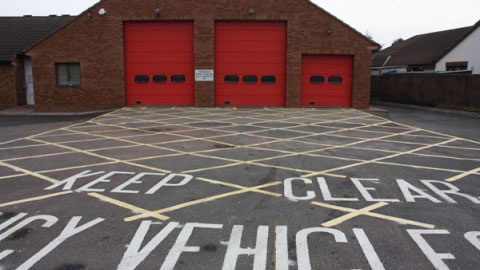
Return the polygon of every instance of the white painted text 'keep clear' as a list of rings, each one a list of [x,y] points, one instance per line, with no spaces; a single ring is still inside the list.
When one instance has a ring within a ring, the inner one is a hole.
[[[400,198],[393,198],[391,194],[384,194],[376,195],[378,185],[387,185],[387,183],[375,178],[356,178],[336,180],[334,181],[346,181],[356,189],[360,196],[341,196],[333,194],[326,179],[318,176],[315,180],[297,177],[284,180],[284,196],[291,201],[306,201],[316,199],[323,199],[324,201],[343,202],[361,201],[374,202],[406,202],[411,203],[419,201],[429,201],[436,204],[445,202],[453,204],[457,203],[458,199],[475,204],[480,204],[480,199],[476,196],[465,193],[453,184],[448,182],[435,180],[419,180],[415,185],[402,179],[396,179],[393,183]],[[106,172],[102,171],[96,172],[86,170],[48,187],[44,190],[60,189],[65,190],[74,190],[78,192],[105,192],[129,194],[137,194],[141,192],[134,187],[147,184],[149,189],[144,194],[150,195],[155,194],[165,187],[184,187],[193,180],[194,176],[186,174],[145,173],[126,172],[118,171]],[[115,178],[123,175],[131,178],[108,191],[105,183],[116,183]],[[99,177],[86,183],[80,183],[94,176]],[[297,185],[303,188],[294,187]]]

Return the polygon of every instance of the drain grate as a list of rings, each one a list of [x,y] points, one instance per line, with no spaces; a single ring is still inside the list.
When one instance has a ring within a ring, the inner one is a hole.
[[[231,149],[236,147],[232,145],[220,144],[216,144],[215,147],[217,149]]]

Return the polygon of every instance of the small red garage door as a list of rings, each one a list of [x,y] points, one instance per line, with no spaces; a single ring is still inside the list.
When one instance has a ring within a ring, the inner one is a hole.
[[[343,106],[347,107],[351,106],[352,84],[353,56],[311,55],[304,55],[302,58],[302,95],[301,102],[302,106]]]
[[[194,105],[194,28],[192,22],[133,22],[124,24],[125,38],[126,87],[127,105],[179,105],[190,106]]]
[[[285,106],[285,80],[286,46],[286,24],[279,22],[216,22],[215,27],[215,78],[216,106],[228,105],[237,106]]]

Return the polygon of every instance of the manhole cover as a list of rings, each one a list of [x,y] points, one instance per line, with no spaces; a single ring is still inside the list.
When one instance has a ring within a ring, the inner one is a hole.
[[[231,145],[221,144],[217,144],[216,143],[215,148],[220,149],[231,149],[235,147],[236,146]]]

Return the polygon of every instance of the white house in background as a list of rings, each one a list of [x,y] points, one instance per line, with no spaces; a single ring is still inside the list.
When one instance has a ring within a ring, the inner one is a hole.
[[[457,73],[480,74],[480,21],[473,26],[419,35],[413,37],[395,45],[378,52],[373,56],[371,69],[373,75],[419,72],[424,73]]]
[[[472,71],[472,74],[480,74],[480,30],[479,23],[477,23],[470,33],[463,38],[460,42],[436,63],[435,71],[440,72],[462,70],[468,70]]]

